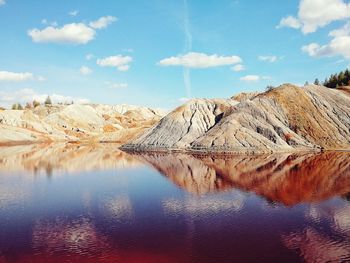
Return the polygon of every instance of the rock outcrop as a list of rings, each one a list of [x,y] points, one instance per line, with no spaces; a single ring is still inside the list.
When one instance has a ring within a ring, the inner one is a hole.
[[[214,125],[218,123],[223,116],[223,113],[233,106],[237,104],[237,102],[233,100],[215,99],[211,100],[207,99],[194,99],[177,108],[162,119],[158,124],[147,131],[131,143],[124,145],[124,148],[139,148],[145,150],[151,150],[182,149],[189,148],[192,142],[208,132]]]
[[[193,100],[178,108],[165,117],[153,128],[147,131],[128,144],[124,145],[123,149],[139,151],[148,151],[175,150],[205,152],[218,152],[233,153],[237,152],[252,153],[304,150],[337,149],[350,149],[350,95],[348,89],[330,89],[325,87],[312,85],[301,88],[290,84],[285,84],[275,89],[259,94],[247,94],[226,100]],[[219,104],[221,110],[215,112]]]
[[[165,113],[160,110],[155,110],[144,107],[121,105],[112,106],[106,105],[84,105],[75,104],[71,105],[39,106],[33,109],[19,110],[6,110],[0,111],[0,144],[19,144],[35,142],[66,141],[79,141],[110,142],[125,143],[152,126],[160,120]]]

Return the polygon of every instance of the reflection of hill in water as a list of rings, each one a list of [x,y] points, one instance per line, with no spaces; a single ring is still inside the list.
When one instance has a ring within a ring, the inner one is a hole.
[[[74,172],[95,170],[104,169],[111,169],[121,167],[127,167],[139,165],[139,161],[136,160],[128,154],[119,150],[117,146],[113,144],[96,144],[92,145],[76,144],[68,144],[64,143],[60,144],[54,143],[56,144],[36,144],[16,146],[6,147],[0,147],[0,172],[4,171],[8,171],[12,172],[17,171],[23,171],[35,173],[38,173],[42,171],[49,175],[54,171],[61,171]]]
[[[158,154],[138,155],[139,159],[149,163],[174,183],[192,193],[201,194],[233,188],[238,188],[245,191],[251,191],[269,200],[287,205],[293,205],[303,202],[315,202],[330,198],[337,195],[345,195],[350,192],[350,152],[327,152],[316,154],[309,153],[297,154],[290,154],[243,156],[196,156],[181,154]]]

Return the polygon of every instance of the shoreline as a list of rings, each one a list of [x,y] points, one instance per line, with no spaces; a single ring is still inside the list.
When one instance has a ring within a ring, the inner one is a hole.
[[[245,150],[244,148],[235,150],[205,149],[200,150],[198,149],[182,149],[176,148],[168,149],[164,148],[152,149],[137,149],[129,147],[124,147],[120,142],[114,141],[90,141],[85,141],[20,141],[0,142],[0,147],[10,147],[17,146],[38,145],[62,144],[81,145],[94,145],[114,144],[120,150],[127,153],[132,154],[186,154],[199,156],[208,155],[224,156],[247,155],[260,155],[271,154],[294,153],[309,153],[334,152],[350,152],[350,148],[328,149],[322,149],[318,148],[312,149],[302,148],[304,149],[278,150],[249,149]]]

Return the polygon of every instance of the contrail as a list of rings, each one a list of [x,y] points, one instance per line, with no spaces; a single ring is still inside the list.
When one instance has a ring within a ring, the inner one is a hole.
[[[187,53],[191,51],[192,47],[192,35],[190,31],[189,21],[189,17],[188,4],[187,0],[184,0],[184,22],[185,38],[184,53]],[[187,98],[191,98],[191,83],[190,70],[188,67],[184,67],[183,70],[183,76],[185,88],[186,90]]]

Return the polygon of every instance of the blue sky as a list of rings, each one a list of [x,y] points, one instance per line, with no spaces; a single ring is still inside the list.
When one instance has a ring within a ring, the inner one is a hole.
[[[53,1],[41,0],[30,1],[10,0],[0,0],[0,105],[7,106],[16,101],[22,102],[34,98],[42,99],[49,94],[56,100],[70,100],[112,104],[128,103],[169,109],[192,97],[229,97],[241,91],[263,91],[267,85],[278,85],[286,82],[300,84],[318,78],[323,79],[330,74],[345,69],[350,63],[350,3],[344,0],[286,0],[282,1],[270,0],[263,1],[253,0],[166,0],[89,0]]]

